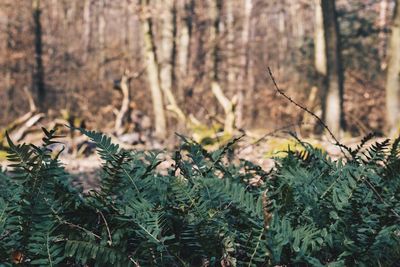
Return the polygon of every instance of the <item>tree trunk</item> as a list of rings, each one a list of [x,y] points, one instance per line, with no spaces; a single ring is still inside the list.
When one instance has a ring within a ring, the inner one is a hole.
[[[314,61],[315,67],[316,69],[319,74],[325,76],[327,73],[326,54],[324,30],[323,16],[322,11],[321,0],[315,0],[315,19],[314,42],[314,57],[315,63]]]
[[[51,3],[52,1],[51,7],[52,5],[52,19],[56,20],[56,18],[57,20],[59,15],[58,8],[58,3],[57,5],[58,0],[52,0]]]
[[[107,0],[99,0],[99,8],[98,27],[99,57],[99,79],[103,79],[105,75],[105,70],[104,66],[106,57],[105,36],[106,21],[105,20],[105,9],[106,11],[105,5],[105,1]]]
[[[227,1],[225,2],[226,6],[226,21],[227,43],[227,47],[226,45],[227,53],[227,90],[229,91],[233,91],[235,86],[236,86],[235,75],[234,63],[235,59],[235,43],[234,20],[234,1]]]
[[[239,74],[239,78],[240,84],[239,83],[238,101],[236,109],[236,125],[238,128],[242,128],[244,123],[243,117],[244,115],[244,103],[245,99],[244,92],[248,91],[249,93],[253,90],[251,81],[252,77],[249,76],[250,58],[250,48],[251,26],[250,28],[251,20],[251,14],[253,6],[253,0],[244,0],[244,10],[242,36],[242,45],[241,66],[242,70]]]
[[[5,64],[5,70],[6,70],[4,82],[5,83],[5,87],[7,91],[7,96],[6,107],[3,115],[7,119],[11,113],[13,109],[13,99],[14,87],[12,83],[13,75],[12,68],[13,70],[15,64],[13,60],[9,60],[7,64]],[[10,58],[12,49],[12,43],[13,37],[11,31],[11,22],[12,24],[11,18],[8,17],[10,16],[6,16],[7,22],[4,30],[5,36],[4,40],[5,40],[4,46],[5,52],[4,54],[5,58]]]
[[[222,6],[222,0],[210,0],[211,16],[213,22],[213,26],[210,35],[210,42],[213,48],[212,61],[213,66],[211,76],[212,83],[211,84],[211,89],[214,95],[223,108],[225,113],[224,132],[228,134],[232,134],[234,129],[235,123],[234,103],[227,98],[224,95],[220,85],[219,71],[220,55],[219,56],[220,50],[219,44],[220,36],[220,22]]]
[[[162,33],[161,42],[161,47],[159,55],[160,61],[160,72],[161,86],[164,92],[171,90],[172,84],[172,67],[173,45],[174,42],[173,37],[173,16],[172,12],[173,8],[173,0],[163,0],[162,9],[163,7],[163,12],[161,16],[162,20],[162,24],[161,35]]]
[[[84,51],[84,55],[85,59],[87,58],[89,50],[90,50],[91,36],[91,0],[85,0],[84,5],[83,15],[84,31],[83,35]]]
[[[386,90],[386,102],[387,122],[389,130],[391,134],[398,132],[400,124],[400,59],[400,2],[397,0],[395,5],[394,16],[391,35],[389,46],[388,56],[389,56],[387,77]]]
[[[323,95],[323,99],[322,103],[323,113],[322,117],[324,121],[333,134],[338,137],[341,131],[344,127],[343,106],[343,71],[341,59],[340,40],[340,34],[338,25],[334,0],[323,0],[321,3],[323,16],[325,36],[326,62],[327,63],[326,90]]]
[[[159,56],[161,61],[160,68],[161,68],[160,77],[161,86],[163,93],[166,98],[168,102],[167,109],[174,112],[178,117],[181,122],[185,122],[185,117],[183,112],[178,106],[173,93],[172,92],[173,80],[174,76],[175,58],[175,25],[174,25],[176,17],[176,0],[164,0],[162,5],[164,13],[162,17],[162,34],[161,47]]]
[[[212,65],[211,78],[214,82],[219,83],[219,72],[220,54],[219,56],[220,50],[219,44],[220,32],[220,19],[221,15],[222,1],[220,0],[209,0],[211,20],[212,20],[213,26],[211,27],[210,36],[210,42],[212,45]]]
[[[300,47],[304,44],[305,28],[305,23],[303,16],[303,9],[299,0],[290,0],[288,4],[286,5],[289,5],[289,10],[291,14],[292,18],[292,33],[295,40],[295,47]]]
[[[146,60],[147,66],[147,70],[148,80],[151,92],[153,105],[153,109],[155,118],[155,136],[160,139],[165,138],[166,134],[166,121],[164,109],[163,98],[159,80],[159,72],[158,68],[154,42],[152,28],[152,22],[148,8],[147,0],[141,0],[141,5],[143,13],[141,15],[141,24],[143,36],[144,46],[144,56]]]
[[[188,3],[188,0],[179,0],[179,10],[183,10],[183,17],[179,26],[179,39],[178,58],[179,72],[179,76],[184,77],[188,74],[188,65],[190,49],[190,44],[191,24],[192,14],[189,14],[189,10],[191,9],[191,3]]]
[[[379,15],[379,36],[378,34],[379,40],[379,45],[378,50],[379,54],[379,58],[381,62],[381,68],[383,71],[386,67],[386,56],[385,52],[386,42],[386,36],[385,32],[387,21],[388,0],[381,0],[380,2]]]
[[[44,72],[42,56],[43,55],[42,38],[41,12],[40,0],[33,0],[32,6],[33,8],[34,35],[35,60],[33,78],[33,87],[37,94],[37,99],[39,106],[39,108],[43,111],[45,108],[46,93],[44,79]]]

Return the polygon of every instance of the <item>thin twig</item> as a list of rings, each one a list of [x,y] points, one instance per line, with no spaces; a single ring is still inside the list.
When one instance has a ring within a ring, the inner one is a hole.
[[[130,261],[134,263],[136,267],[140,267],[139,263],[132,258],[133,257],[128,257]]]
[[[51,213],[47,214],[48,215],[54,215],[58,221],[62,224],[70,226],[70,227],[78,229],[83,231],[94,236],[95,237],[99,239],[101,239],[101,237],[93,232],[81,226],[74,224],[63,219],[58,215],[60,215],[54,208],[50,206],[49,202],[49,201],[46,197],[45,200],[46,202],[50,207]]]
[[[60,223],[70,226],[70,227],[78,229],[83,231],[87,233],[92,235],[98,239],[101,239],[101,237],[93,232],[83,227],[61,219]]]
[[[365,178],[363,179],[367,184],[373,191],[377,197],[378,197],[380,201],[388,207],[389,207],[391,212],[399,219],[400,219],[400,215],[392,208],[390,208],[390,205],[386,202],[385,201],[373,185],[369,182],[367,177],[363,177]]]
[[[238,151],[238,153],[251,146],[254,146],[258,144],[262,141],[266,139],[268,137],[273,135],[277,133],[291,128],[295,126],[303,125],[307,125],[309,123],[298,122],[300,123],[292,124],[291,124],[278,128],[266,133],[255,141],[246,145],[242,147]],[[246,136],[248,136],[248,134],[244,130]]]
[[[348,159],[347,155],[346,154],[343,149],[343,146],[335,136],[329,128],[323,121],[320,117],[308,109],[309,108],[304,107],[296,102],[289,96],[284,93],[279,87],[274,77],[270,67],[268,67],[268,69],[269,75],[272,81],[277,92],[285,98],[290,102],[313,117],[323,126],[335,142],[335,146],[336,144],[340,149],[343,155]]]
[[[107,222],[103,214],[99,209],[98,212],[101,216],[105,224],[107,231],[109,239],[110,240],[108,242],[110,247],[112,244],[112,239],[110,230]]]

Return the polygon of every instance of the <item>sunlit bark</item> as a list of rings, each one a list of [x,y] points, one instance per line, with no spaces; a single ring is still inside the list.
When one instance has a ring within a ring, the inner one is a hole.
[[[244,123],[244,111],[245,93],[252,94],[252,84],[251,80],[254,78],[250,74],[250,53],[251,21],[251,14],[253,6],[253,0],[244,0],[243,3],[244,10],[243,11],[243,19],[242,40],[241,65],[242,69],[239,74],[239,82],[240,80],[238,95],[238,101],[236,109],[236,125],[238,128],[242,128]]]
[[[148,9],[148,5],[146,0],[141,0],[141,6],[142,10],[141,19],[141,23],[144,45],[144,57],[146,61],[147,67],[146,66],[148,80],[151,92],[153,108],[154,115],[155,119],[154,124],[155,132],[155,136],[160,139],[165,138],[166,134],[166,121],[163,100],[162,90],[160,86],[159,75],[159,70],[158,68],[152,29],[152,20]]]
[[[323,16],[322,11],[321,0],[315,0],[315,19],[314,42],[314,53],[315,67],[318,73],[322,75],[327,75],[326,54],[325,42],[324,29]]]
[[[324,23],[327,72],[326,80],[327,84],[326,91],[324,94],[323,105],[323,118],[326,124],[334,135],[338,137],[344,125],[343,116],[343,71],[341,59],[340,40],[340,36],[336,13],[335,2],[334,0],[325,0],[321,2],[322,6],[323,19]]]
[[[386,53],[385,49],[386,45],[386,36],[385,31],[387,23],[388,0],[382,0],[380,1],[379,14],[379,24],[378,22],[379,28],[379,36],[378,34],[379,40],[379,45],[378,49],[379,57],[381,61],[381,68],[382,70],[386,68]]]
[[[84,29],[83,37],[84,55],[86,59],[90,46],[91,38],[91,0],[85,0],[84,5],[83,15]]]
[[[391,35],[388,54],[389,58],[388,65],[387,77],[386,90],[386,104],[387,122],[389,130],[393,134],[399,130],[400,124],[400,57],[400,2],[396,1],[393,24],[391,31]]]

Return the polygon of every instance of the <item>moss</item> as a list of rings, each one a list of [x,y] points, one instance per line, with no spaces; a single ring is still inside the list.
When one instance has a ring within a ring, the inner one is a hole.
[[[0,162],[2,160],[6,160],[8,153],[6,151],[2,150],[0,150]]]
[[[278,138],[272,138],[267,141],[266,144],[268,151],[265,155],[267,158],[278,157],[285,157],[286,155],[285,151],[291,150],[292,151],[296,151],[300,152],[305,150],[303,146],[294,139],[292,138],[288,139]],[[315,148],[321,149],[323,150],[322,146],[318,141],[314,140],[304,140],[304,142],[309,143]]]
[[[216,123],[210,126],[203,124],[195,124],[190,127],[192,132],[192,138],[197,142],[202,145],[207,149],[214,149],[221,145],[228,143],[232,138],[232,134],[227,133],[223,132],[223,125]]]

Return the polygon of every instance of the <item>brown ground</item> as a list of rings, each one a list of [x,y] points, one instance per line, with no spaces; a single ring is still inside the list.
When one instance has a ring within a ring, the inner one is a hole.
[[[262,140],[255,138],[245,137],[239,141],[235,150],[235,158],[248,160],[260,166],[267,171],[274,167],[274,160],[270,157],[279,156],[279,151],[286,150],[289,145],[292,149],[295,144],[295,142],[293,138],[281,134],[279,137],[275,136],[268,136]],[[101,161],[97,154],[91,154],[87,156],[82,155],[75,157],[67,153],[62,153],[61,160],[67,170],[73,177],[73,183],[82,187],[86,191],[97,186],[98,182],[101,165]],[[340,148],[325,140],[309,139],[303,140],[325,150],[331,157],[336,158],[340,157],[341,153]],[[160,164],[159,168],[161,171],[167,169],[173,162],[169,155],[170,153],[164,153],[164,162]],[[353,147],[359,143],[360,138],[352,138],[343,141],[344,144]],[[7,166],[7,161],[0,159],[0,165]],[[299,147],[294,147],[295,149]]]

